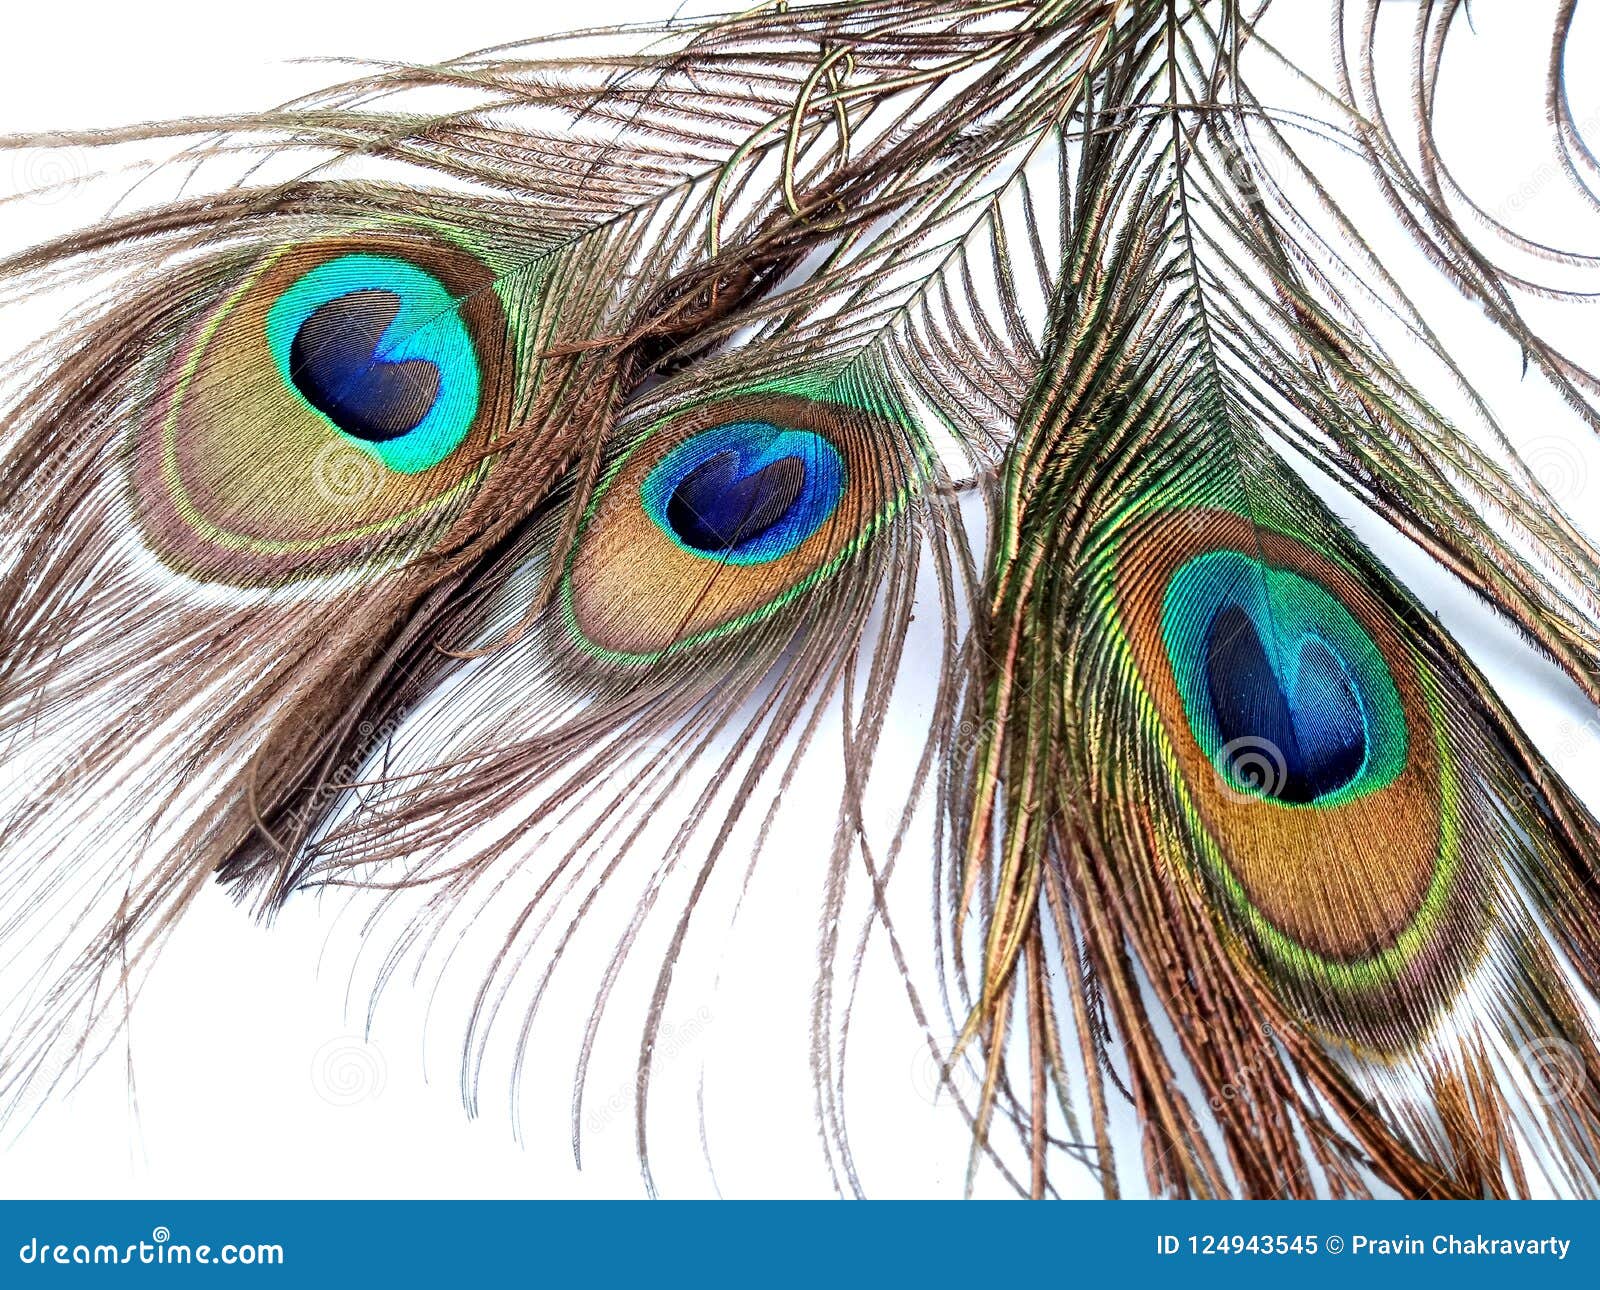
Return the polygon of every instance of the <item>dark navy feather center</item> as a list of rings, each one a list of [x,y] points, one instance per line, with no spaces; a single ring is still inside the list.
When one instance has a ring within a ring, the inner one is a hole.
[[[391,290],[356,290],[329,301],[308,315],[295,334],[290,351],[289,377],[305,399],[347,434],[373,443],[396,439],[417,428],[437,402],[441,381],[439,367],[419,357],[390,363],[382,355],[382,338],[401,308],[401,298]]]
[[[666,520],[683,544],[706,553],[722,553],[739,548],[781,524],[802,494],[806,480],[806,464],[797,456],[785,456],[741,477],[739,454],[731,449],[715,453],[686,474],[671,494],[666,507]]]
[[[1212,620],[1205,644],[1204,673],[1222,747],[1231,750],[1229,772],[1238,774],[1246,785],[1287,804],[1311,803],[1349,784],[1361,771],[1367,754],[1365,725],[1359,700],[1344,669],[1326,643],[1313,635],[1300,637],[1292,682],[1284,677],[1264,647],[1252,617],[1236,604],[1222,609]]]

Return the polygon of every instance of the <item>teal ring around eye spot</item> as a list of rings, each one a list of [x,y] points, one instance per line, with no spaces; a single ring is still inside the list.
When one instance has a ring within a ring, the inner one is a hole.
[[[373,358],[389,364],[421,359],[439,370],[439,390],[424,418],[404,435],[376,443],[348,434],[331,419],[328,423],[349,441],[400,474],[417,474],[439,463],[462,443],[478,414],[481,379],[476,351],[455,299],[436,277],[400,258],[357,253],[328,260],[305,273],[272,304],[266,320],[267,344],[286,386],[297,389],[291,377],[291,349],[302,326],[320,307],[358,291],[389,292],[400,301],[398,311],[378,342]]]

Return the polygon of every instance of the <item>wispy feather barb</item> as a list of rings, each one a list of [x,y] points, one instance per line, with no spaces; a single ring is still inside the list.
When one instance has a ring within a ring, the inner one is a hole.
[[[0,1100],[25,1109],[114,1036],[163,937],[213,875],[267,916],[298,890],[349,888],[365,896],[377,994],[425,971],[471,978],[460,1078],[469,1106],[502,1036],[515,1085],[552,978],[584,929],[606,918],[615,937],[578,1058],[571,1119],[576,1153],[596,1038],[630,961],[656,955],[638,1057],[637,1148],[649,1188],[649,1081],[676,971],[718,902],[737,913],[806,757],[839,739],[838,801],[813,821],[821,903],[811,1041],[817,1116],[836,1188],[863,1192],[844,1113],[851,1016],[870,946],[889,953],[923,1034],[958,1033],[941,1072],[975,1065],[972,1166],[1043,1197],[1072,1160],[1112,1196],[1135,1182],[1172,1195],[1498,1195],[1600,1188],[1593,1082],[1554,1102],[1530,1091],[1515,1054],[1548,1042],[1595,1068],[1597,828],[1464,652],[1351,527],[1424,552],[1600,703],[1600,560],[1445,339],[1464,296],[1576,419],[1597,430],[1597,384],[1528,303],[1584,300],[1593,259],[1519,232],[1472,194],[1439,143],[1448,49],[1467,39],[1456,3],[1416,5],[1402,128],[1378,57],[1391,17],[1331,4],[1332,57],[1321,79],[1289,54],[1283,7],[1213,0],[769,6],[702,23],[580,33],[421,67],[371,67],[323,93],[253,116],[20,138],[0,148],[167,146],[201,185],[0,261],[0,293],[18,298],[93,279],[104,293],[18,367],[0,462],[7,558],[0,597],[0,734],[9,749],[71,749],[60,771],[0,802],[1,915],[30,988],[1,1018]],[[1544,94],[1562,173],[1592,207],[1596,166],[1562,82],[1575,6],[1557,6]],[[890,912],[889,881],[909,868],[933,884],[935,964],[917,961]],[[921,720],[910,759],[883,753],[910,710]],[[1139,1169],[1114,1151],[1122,1123],[1137,1127]]]

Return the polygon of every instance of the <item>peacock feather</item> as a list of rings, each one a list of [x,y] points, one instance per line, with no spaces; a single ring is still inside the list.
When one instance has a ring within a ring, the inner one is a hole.
[[[252,583],[302,576],[375,555],[437,528],[480,481],[495,440],[509,430],[513,344],[489,266],[451,245],[371,236],[348,242],[310,242],[268,253],[180,345],[158,379],[163,393],[134,437],[134,498],[149,545],[175,567],[201,580]]]
[[[1397,134],[1381,5],[1331,6],[1333,51],[1320,71],[1286,52],[1305,7],[1204,0],[794,5],[497,49],[426,67],[382,67],[272,113],[0,141],[5,149],[173,145],[193,174],[178,193],[0,260],[0,293],[34,301],[88,280],[93,297],[13,366],[1,440],[0,755],[48,767],[0,802],[0,908],[27,985],[0,1014],[0,1109],[22,1115],[117,1037],[161,943],[214,877],[266,918],[303,891],[351,891],[379,956],[373,992],[465,973],[462,1091],[471,1106],[504,1044],[514,1096],[552,980],[588,926],[610,938],[573,1079],[573,1149],[580,1150],[589,1063],[629,964],[647,960],[634,1129],[648,1188],[651,1077],[686,950],[738,914],[803,765],[833,749],[838,786],[803,838],[820,899],[809,1039],[816,1115],[835,1189],[863,1193],[843,1107],[853,1008],[869,953],[889,954],[945,1083],[970,1066],[971,1170],[1038,1197],[1078,1166],[1109,1196],[1142,1182],[1153,1194],[1472,1196],[1599,1192],[1600,829],[1429,604],[1428,579],[1457,582],[1508,623],[1579,701],[1600,703],[1600,558],[1446,339],[1466,299],[1565,418],[1600,432],[1600,378],[1561,348],[1545,307],[1591,294],[1528,263],[1579,277],[1594,260],[1519,232],[1476,201],[1439,144],[1447,51],[1472,38],[1462,6],[1425,0],[1406,21],[1403,79],[1415,130]],[[1545,92],[1561,172],[1591,204],[1596,169],[1563,83],[1574,7],[1558,7]],[[932,891],[932,943],[919,960],[887,894],[893,880]],[[1555,1046],[1578,1074],[1560,1099],[1538,1096],[1518,1055]]]
[[[918,433],[887,393],[876,396],[868,383],[844,376],[812,381],[789,379],[690,404],[650,426],[601,480],[562,580],[563,607],[573,642],[601,658],[643,664],[739,632],[777,613],[841,570],[904,505],[919,475]]]

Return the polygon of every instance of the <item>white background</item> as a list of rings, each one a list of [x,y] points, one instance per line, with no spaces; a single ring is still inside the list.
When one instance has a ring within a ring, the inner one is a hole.
[[[585,1169],[575,1169],[567,1141],[572,1032],[587,1010],[582,979],[570,982],[522,1102],[522,1143],[514,1140],[503,1096],[486,1097],[476,1120],[464,1115],[456,1089],[455,1048],[425,1031],[423,1000],[396,993],[366,1038],[362,996],[346,997],[356,943],[353,926],[313,899],[296,900],[270,930],[211,888],[179,929],[140,1004],[127,1044],[93,1069],[79,1087],[0,1140],[0,1196],[638,1196],[632,1138],[632,1049],[624,1042],[601,1053],[590,1095],[622,1109],[592,1125]],[[159,3],[12,6],[0,59],[0,133],[114,125],[127,121],[261,108],[343,76],[336,68],[288,65],[298,55],[343,55],[425,61],[563,26],[659,17],[657,5],[603,0],[557,9],[413,0],[354,8],[316,0],[278,0],[266,8],[164,0]],[[703,940],[698,953],[737,964],[705,998],[687,1001],[656,1105],[658,1180],[668,1195],[710,1194],[695,1122],[695,1072],[707,1069],[715,1180],[725,1195],[820,1195],[829,1189],[813,1127],[806,1059],[806,1002],[814,972],[811,874],[781,872],[782,863],[723,946]],[[932,1072],[886,959],[869,963],[852,1122],[870,1195],[959,1195],[966,1162],[966,1126],[948,1102],[934,1105]],[[1396,552],[1398,568],[1469,645],[1558,767],[1589,797],[1600,737],[1566,684],[1417,558]],[[1520,443],[1536,439],[1571,510],[1590,527],[1600,497],[1592,445],[1569,432],[1551,406],[1522,383],[1515,351],[1476,331],[1463,341],[1468,365],[1512,411]],[[1547,154],[1535,120],[1488,106],[1472,124],[1472,166],[1508,195],[1534,184],[1537,207]],[[1537,74],[1544,30],[1524,5],[1474,9],[1488,51]],[[11,249],[104,212],[74,200],[0,204],[0,249]],[[42,174],[36,154],[0,154],[0,191],[28,189]],[[910,877],[894,890],[902,928],[928,921],[928,885]],[[47,304],[0,320],[6,350],[49,320]],[[813,855],[803,814],[780,840],[778,857],[803,867]],[[916,713],[905,714],[903,750],[916,748]],[[1069,1191],[1089,1190],[1064,1167],[1058,1180]],[[1305,40],[1324,44],[1320,15]]]
[[[583,1171],[574,1167],[567,1120],[576,1038],[605,958],[594,945],[545,1012],[549,1019],[521,1098],[522,1144],[515,1141],[503,1085],[486,1090],[479,1119],[466,1117],[457,1087],[458,1016],[429,1023],[422,991],[393,990],[370,1038],[365,1032],[365,993],[351,985],[360,935],[336,904],[298,897],[269,930],[212,886],[179,926],[136,1009],[128,1043],[95,1066],[78,1088],[6,1134],[0,1149],[0,1196],[641,1196],[634,1146],[632,1094],[642,980],[619,1005],[590,1080]],[[660,18],[656,5],[597,0],[572,13],[514,11],[503,5],[407,3],[385,8],[381,20],[320,0],[291,0],[268,16],[209,3],[44,7],[17,14],[0,57],[0,132],[77,128],[263,108],[350,75],[342,68],[290,64],[305,55],[426,61],[564,27]],[[707,941],[706,968],[730,965],[719,986],[685,998],[657,1073],[652,1132],[658,1184],[665,1195],[799,1196],[831,1194],[817,1141],[807,1060],[807,1005],[815,974],[818,824],[828,813],[800,808],[786,821],[765,878],[724,946]],[[936,1104],[937,1073],[886,960],[877,962],[858,1023],[861,1070],[872,1072],[851,1115],[872,1195],[960,1195],[969,1134],[947,1098]],[[16,247],[102,215],[122,186],[0,206],[0,246]],[[0,154],[0,189],[26,191],[49,179],[100,170],[101,154],[71,148],[64,154]],[[0,320],[8,347],[52,323],[61,306],[51,299]],[[694,1084],[704,1066],[716,1183],[701,1158]],[[910,875],[902,885],[908,926],[928,924],[928,880]],[[909,721],[890,757],[913,758],[921,730]],[[828,766],[818,767],[815,792],[837,801]],[[790,858],[814,872],[783,875]]]

